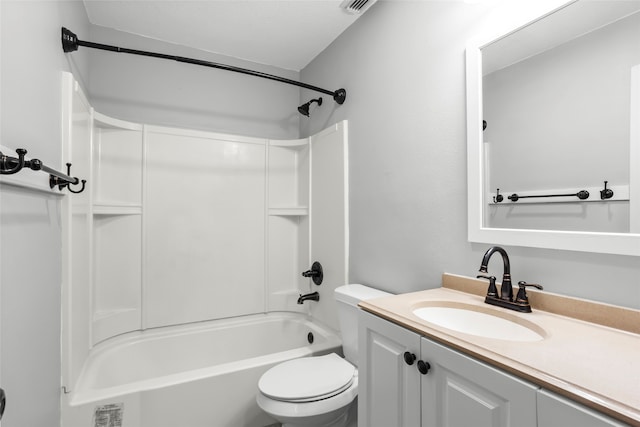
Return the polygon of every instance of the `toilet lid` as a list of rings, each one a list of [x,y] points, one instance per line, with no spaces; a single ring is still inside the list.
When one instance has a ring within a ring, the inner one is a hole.
[[[355,367],[335,353],[322,356],[310,357],[291,360],[272,367],[260,378],[258,386],[260,391],[266,396],[275,400],[299,402],[317,400],[337,394],[348,388],[353,382],[356,371]]]

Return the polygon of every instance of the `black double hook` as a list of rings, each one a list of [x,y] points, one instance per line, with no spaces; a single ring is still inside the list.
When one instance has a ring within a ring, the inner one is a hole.
[[[493,197],[493,202],[495,203],[499,203],[503,201],[504,199],[503,195],[500,194],[499,189],[498,188],[496,191],[496,196]]]
[[[614,194],[614,192],[612,189],[608,188],[607,187],[608,181],[604,181],[604,189],[600,191],[600,196],[601,200],[612,198]]]
[[[61,192],[65,187],[72,193],[81,193],[85,188],[86,180],[80,180],[76,177],[71,177],[71,163],[67,163],[67,175],[61,173],[46,166],[38,159],[24,160],[28,150],[22,149],[16,149],[17,158],[15,157],[7,156],[0,152],[0,174],[7,175],[14,174],[26,168],[36,171],[44,171],[50,174],[49,185],[52,190],[56,185]],[[73,190],[70,185],[77,185],[81,183],[82,187],[78,190]]]
[[[65,179],[51,174],[50,176],[49,185],[53,189],[56,185],[61,192],[65,188],[67,188],[69,192],[76,194],[80,193],[85,190],[86,180],[80,180],[76,177],[73,177],[71,181]],[[70,178],[71,174],[71,163],[66,163],[67,169],[67,174]],[[71,188],[71,185],[77,185],[81,183],[82,187],[76,191]]]

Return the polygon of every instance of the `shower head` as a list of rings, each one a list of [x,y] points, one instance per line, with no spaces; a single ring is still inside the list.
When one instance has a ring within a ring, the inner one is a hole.
[[[322,104],[322,99],[320,96],[319,98],[310,100],[310,101],[298,107],[298,109],[299,113],[305,116],[309,117],[309,111],[310,105],[314,102],[316,102],[320,107]]]

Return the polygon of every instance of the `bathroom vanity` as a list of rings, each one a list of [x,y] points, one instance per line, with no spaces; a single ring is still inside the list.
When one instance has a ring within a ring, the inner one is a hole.
[[[640,425],[640,368],[635,360],[640,344],[637,328],[640,312],[536,292],[530,294],[534,313],[517,313],[484,304],[481,292],[486,291],[486,283],[472,279],[444,274],[442,288],[372,300],[360,304],[359,331],[360,359],[359,426],[516,426],[520,427],[587,426],[594,427]],[[438,307],[441,320],[450,309],[452,318],[467,311],[500,318],[485,335],[482,316],[474,322],[440,324],[424,320],[420,309]],[[573,317],[572,309],[595,317],[583,319]],[[504,340],[492,334],[501,332],[503,320],[506,327]],[[519,333],[518,328],[530,329],[531,335]],[[508,327],[514,325],[516,333],[510,337]]]

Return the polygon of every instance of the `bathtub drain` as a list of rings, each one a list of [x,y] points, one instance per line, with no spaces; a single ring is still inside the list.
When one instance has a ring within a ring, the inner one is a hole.
[[[309,332],[307,336],[307,339],[310,345],[311,344],[314,342],[314,337],[312,332]]]

